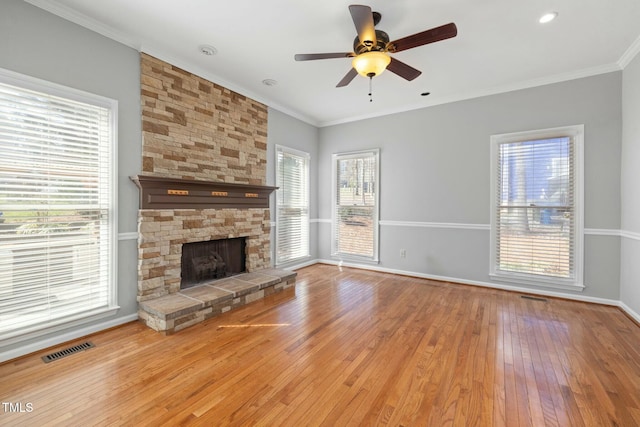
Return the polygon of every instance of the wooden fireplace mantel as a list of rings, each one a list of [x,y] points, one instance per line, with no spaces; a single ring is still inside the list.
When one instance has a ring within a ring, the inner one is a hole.
[[[234,208],[269,208],[269,195],[279,187],[205,181],[138,175],[129,178],[140,188],[140,209],[211,209]]]

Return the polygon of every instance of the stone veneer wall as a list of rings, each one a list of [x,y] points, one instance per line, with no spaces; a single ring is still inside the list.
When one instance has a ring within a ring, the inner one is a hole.
[[[267,117],[266,106],[148,55],[141,53],[141,86],[143,133],[143,173],[161,176],[222,182],[265,185],[266,179]]]
[[[259,103],[148,55],[141,53],[141,91],[143,130],[142,170],[144,175],[220,182],[264,185],[266,181],[267,107]],[[270,267],[270,209],[249,209],[159,209],[139,211],[138,300],[142,301],[177,292],[180,286],[180,263],[183,243],[238,237],[246,237],[247,271]]]

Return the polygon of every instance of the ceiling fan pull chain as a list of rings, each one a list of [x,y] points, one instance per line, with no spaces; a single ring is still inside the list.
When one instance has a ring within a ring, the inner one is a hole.
[[[370,102],[372,102],[372,80],[373,76],[371,75],[369,75],[369,94],[368,94],[370,98]]]

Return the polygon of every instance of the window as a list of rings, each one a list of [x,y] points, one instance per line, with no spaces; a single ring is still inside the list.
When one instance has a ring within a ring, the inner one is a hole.
[[[276,192],[276,265],[297,260],[309,256],[309,154],[283,147],[277,145],[276,150],[277,161],[276,184],[279,188]]]
[[[583,196],[582,189],[583,125],[544,130],[492,136],[492,181],[491,274],[493,278],[521,283],[573,289],[582,288],[582,246],[583,224],[582,216]]]
[[[116,229],[114,184],[115,129],[117,102],[0,70],[0,215],[0,339],[8,343],[54,330],[55,326],[92,319],[116,309],[114,246]]]
[[[333,155],[334,197],[333,210],[332,255],[336,257],[351,259],[358,261],[378,262],[378,209],[379,187],[379,149],[366,151]]]

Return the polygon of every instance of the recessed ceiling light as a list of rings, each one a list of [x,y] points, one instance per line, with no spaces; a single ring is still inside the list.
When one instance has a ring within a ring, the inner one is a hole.
[[[276,80],[270,79],[265,79],[261,82],[265,85],[268,86],[273,86],[277,85],[278,82]]]
[[[549,12],[551,13],[547,13],[540,17],[539,22],[540,23],[542,24],[550,22],[555,19],[558,15],[558,13],[556,12]]]
[[[212,56],[217,54],[217,50],[215,47],[208,45],[200,45],[199,48],[200,53],[207,56]]]

